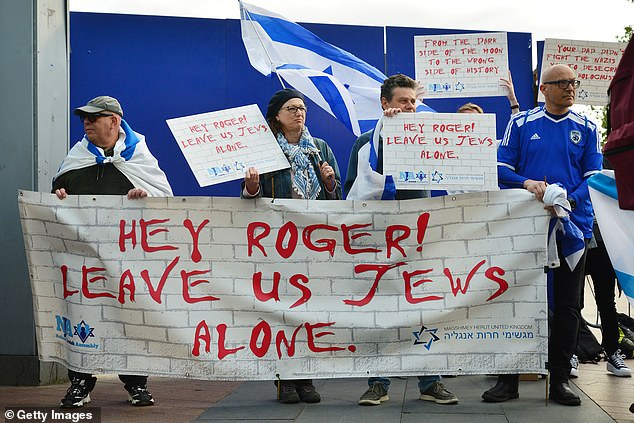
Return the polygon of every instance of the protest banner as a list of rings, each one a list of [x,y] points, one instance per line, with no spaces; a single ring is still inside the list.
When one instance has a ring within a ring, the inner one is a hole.
[[[548,213],[526,190],[510,190],[401,201],[320,201],[190,197],[128,199],[123,196],[70,196],[61,201],[51,194],[20,191],[19,203],[33,292],[39,358],[56,361],[79,371],[172,376],[221,380],[292,378],[364,377],[370,375],[462,374],[520,372],[544,374],[547,357],[547,318],[545,261]]]
[[[202,187],[243,178],[246,170],[250,167],[256,167],[261,174],[290,167],[288,161],[279,147],[257,105],[250,105],[230,109],[171,119],[166,121],[173,135],[188,163],[198,183]]]
[[[496,33],[481,33],[414,36],[415,71],[416,79],[425,90],[425,98],[433,98],[487,96],[506,96],[506,91],[500,85],[500,78],[508,78],[508,51],[507,34],[503,32]]]
[[[383,120],[383,174],[392,175],[397,189],[473,190],[477,191],[497,190],[496,122],[494,114],[456,113],[404,113]]]
[[[555,64],[565,64],[573,70],[581,84],[577,91],[576,104],[582,104],[600,106],[606,106],[608,102],[607,91],[627,43],[571,40],[560,39],[545,39],[542,57],[542,70]],[[538,102],[545,102],[541,90],[538,95]]]

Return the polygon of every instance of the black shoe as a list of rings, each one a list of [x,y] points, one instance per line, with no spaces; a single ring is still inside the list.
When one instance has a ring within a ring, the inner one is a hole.
[[[139,385],[137,386],[133,386],[129,388],[125,388],[128,393],[128,401],[131,405],[136,406],[147,406],[154,405],[154,401],[153,397],[145,385]]]
[[[574,406],[578,406],[582,403],[580,399],[569,386],[567,382],[562,382],[558,383],[551,383],[550,390],[550,399],[556,402],[565,405]]]
[[[85,404],[89,403],[91,399],[89,394],[94,387],[97,379],[91,376],[87,379],[71,378],[71,385],[68,389],[65,397],[60,401],[60,407],[65,408],[76,408],[81,407]]]
[[[482,394],[482,397],[485,402],[503,402],[508,400],[515,399],[519,397],[518,387],[518,383],[510,383],[506,381],[499,377],[496,385]]]
[[[281,403],[285,403],[289,404],[294,403],[299,403],[300,399],[299,395],[296,389],[295,384],[291,381],[281,381],[279,389],[279,395],[278,399]]]
[[[301,401],[308,403],[317,403],[321,401],[320,394],[317,392],[315,387],[312,382],[301,382],[296,384],[296,391]]]

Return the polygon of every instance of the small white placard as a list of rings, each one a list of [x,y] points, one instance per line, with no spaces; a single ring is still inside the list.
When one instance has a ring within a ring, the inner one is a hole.
[[[256,167],[260,174],[290,167],[288,162],[256,104],[172,119],[166,121],[174,137],[201,187],[243,178],[246,170],[250,167]]]
[[[570,67],[576,74],[581,83],[577,91],[576,103],[589,105],[604,106],[608,103],[607,91],[627,44],[628,43],[587,41],[555,39],[546,39],[544,43],[544,49],[542,57],[542,70],[555,64],[564,64]],[[538,102],[545,102],[544,97],[540,90],[538,97]]]
[[[383,171],[385,175],[391,174],[398,189],[455,190],[489,191],[498,190],[497,178],[496,123],[494,114],[453,113],[401,113],[392,118],[384,118],[383,129]]]
[[[497,33],[482,33],[414,36],[415,70],[416,78],[425,90],[425,98],[431,98],[485,96],[506,96],[506,90],[500,86],[499,78],[508,78],[508,50],[507,35],[504,31]]]

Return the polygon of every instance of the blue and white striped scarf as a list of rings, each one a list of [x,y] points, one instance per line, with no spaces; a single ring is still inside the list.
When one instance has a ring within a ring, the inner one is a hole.
[[[315,145],[312,137],[306,127],[304,127],[298,145],[290,144],[280,131],[277,135],[277,140],[279,145],[291,164],[292,176],[292,186],[294,191],[300,196],[305,199],[316,199],[321,190],[319,180],[311,163],[309,155],[319,155],[320,150]]]

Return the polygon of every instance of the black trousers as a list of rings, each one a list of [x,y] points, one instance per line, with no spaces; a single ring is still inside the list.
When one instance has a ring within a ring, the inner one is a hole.
[[[134,386],[146,386],[147,382],[147,376],[132,375],[119,375],[119,379],[125,384],[125,388],[128,389]],[[74,379],[85,380],[91,391],[94,387],[94,382],[91,381],[92,375],[87,373],[78,372],[68,369],[68,376],[70,380]]]
[[[551,377],[551,384],[567,382],[571,368],[570,360],[576,349],[582,304],[581,300],[585,274],[585,264],[587,253],[587,248],[573,271],[568,266],[562,253],[560,243],[558,243],[558,252],[560,260],[560,267],[554,269],[553,286],[553,312],[550,324],[550,333],[548,347],[548,360]],[[587,245],[589,240],[585,240]]]
[[[617,312],[615,302],[615,287],[616,275],[608,255],[605,245],[602,241],[597,240],[597,247],[588,250],[586,264],[586,273],[591,276],[594,288],[596,305],[601,319],[602,345],[608,355],[614,354],[619,347],[618,342],[620,334],[619,335]],[[581,298],[583,308],[583,294]]]
[[[551,386],[559,383],[568,382],[569,375],[571,367],[570,360],[576,349],[580,319],[581,299],[585,274],[585,264],[587,253],[587,247],[575,269],[570,270],[561,251],[561,246],[558,242],[558,251],[560,262],[560,267],[554,270],[553,285],[553,295],[554,309],[549,322],[550,332],[548,346],[548,363],[551,376],[550,382]],[[517,387],[519,379],[519,374],[507,374],[498,376],[498,383],[503,382]]]

